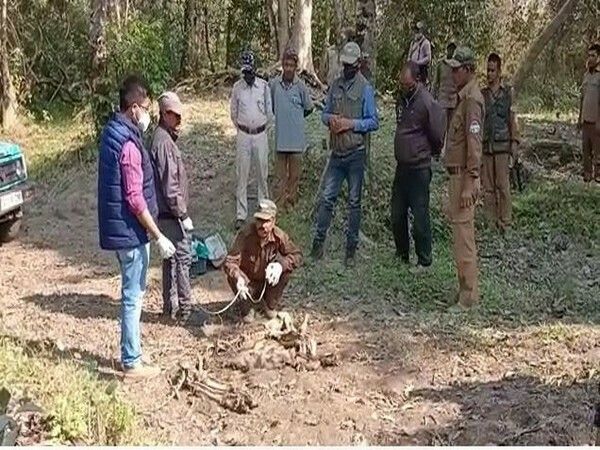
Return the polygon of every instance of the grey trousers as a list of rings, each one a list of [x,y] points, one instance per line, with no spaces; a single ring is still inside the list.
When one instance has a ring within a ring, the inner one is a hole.
[[[163,305],[163,313],[170,315],[178,311],[183,313],[191,311],[191,296],[190,269],[192,261],[191,244],[191,236],[182,230],[179,221],[171,220],[159,220],[160,228],[173,243],[176,249],[176,253],[171,258],[163,260],[162,271]]]

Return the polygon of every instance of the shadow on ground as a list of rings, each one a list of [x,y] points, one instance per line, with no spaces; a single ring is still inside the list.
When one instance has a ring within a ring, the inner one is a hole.
[[[432,415],[423,417],[424,426],[409,430],[399,426],[380,431],[375,440],[378,445],[506,445],[514,446],[535,445],[545,446],[554,445],[593,445],[599,429],[594,427],[594,414],[600,406],[599,379],[583,380],[573,383],[549,385],[534,377],[515,376],[489,382],[463,382],[439,389],[419,389],[412,392],[406,401],[415,406],[409,414],[420,414],[425,404]],[[445,416],[436,414],[443,408]]]
[[[56,294],[46,295],[40,294],[22,298],[23,301],[33,304],[45,311],[58,314],[66,314],[79,319],[99,319],[118,320],[120,316],[120,302],[106,295],[73,294]],[[188,322],[175,321],[159,313],[151,312],[144,308],[141,319],[142,323],[158,324],[175,327],[182,327],[198,338],[205,338],[201,326],[207,318],[203,312],[195,308],[194,313]],[[225,306],[227,302],[214,302],[204,305],[209,309],[216,310]],[[230,321],[237,320],[232,310],[226,317]]]

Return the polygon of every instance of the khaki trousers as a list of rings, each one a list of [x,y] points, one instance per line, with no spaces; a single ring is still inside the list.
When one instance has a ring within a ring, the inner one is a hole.
[[[449,199],[447,209],[447,213],[452,226],[453,236],[453,253],[457,270],[459,284],[458,301],[462,306],[468,307],[478,303],[479,299],[477,255],[474,220],[475,204],[467,208],[460,207],[460,200],[463,184],[464,174],[452,174],[449,179],[449,190],[448,188]]]
[[[238,130],[237,137],[237,154],[236,165],[237,187],[236,196],[237,200],[236,213],[236,219],[242,220],[246,220],[248,215],[248,210],[247,189],[250,170],[253,161],[257,168],[258,196],[259,201],[269,198],[268,187],[268,139],[266,131],[256,135],[250,135]]]
[[[484,209],[487,219],[496,226],[503,230],[510,226],[511,222],[512,210],[510,184],[510,153],[498,153],[496,154],[483,154],[482,159],[482,177]]]
[[[596,124],[587,122],[584,122],[582,130],[583,155],[584,177],[584,181],[590,181],[593,179],[600,181],[600,133],[596,129]]]
[[[279,207],[283,208],[295,205],[297,201],[301,168],[302,153],[282,152],[276,152],[275,169],[275,201]]]

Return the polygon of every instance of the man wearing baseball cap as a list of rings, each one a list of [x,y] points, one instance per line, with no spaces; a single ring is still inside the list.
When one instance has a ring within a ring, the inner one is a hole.
[[[484,98],[479,88],[475,71],[475,56],[468,47],[457,47],[452,58],[445,60],[452,69],[452,76],[458,92],[458,102],[453,115],[447,139],[447,148],[444,157],[444,165],[449,174],[449,184],[448,188],[449,202],[447,210],[453,233],[453,250],[459,282],[459,288],[456,298],[456,310],[470,307],[479,302],[477,253],[475,239],[474,216],[475,206],[480,189],[480,173],[482,152],[484,109]]]
[[[186,321],[191,313],[191,291],[189,271],[192,262],[190,233],[194,228],[193,223],[188,214],[188,181],[181,154],[176,142],[180,134],[183,106],[177,94],[173,92],[165,92],[158,99],[160,116],[158,125],[153,135],[151,147],[151,154],[155,175],[155,180],[159,212],[159,226],[176,247],[176,253],[170,258],[163,260],[162,277],[163,299],[163,314],[174,319],[178,316],[182,321]]]
[[[224,268],[230,286],[234,293],[238,293],[243,301],[241,310],[244,317],[244,322],[253,322],[255,313],[250,300],[258,301],[264,291],[263,300],[264,313],[269,318],[274,318],[277,314],[285,288],[293,271],[300,265],[302,258],[302,253],[285,232],[276,226],[277,207],[273,201],[266,199],[260,201],[258,209],[254,215],[254,220],[246,225],[238,233],[225,261]]]
[[[367,134],[379,128],[379,122],[374,89],[360,72],[361,50],[357,43],[349,42],[342,49],[340,60],[343,65],[343,72],[330,87],[322,115],[322,122],[330,129],[330,140],[331,154],[323,175],[322,190],[316,217],[316,229],[311,254],[314,259],[322,259],[324,252],[324,244],[336,202],[344,180],[348,182],[348,220],[345,265],[353,267],[358,243],[361,215],[361,199],[366,159],[366,150]]]

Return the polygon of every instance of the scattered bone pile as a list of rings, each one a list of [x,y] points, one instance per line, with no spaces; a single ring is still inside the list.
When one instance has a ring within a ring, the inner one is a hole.
[[[319,355],[317,349],[317,342],[308,332],[308,315],[300,326],[296,327],[290,314],[281,311],[277,316],[265,324],[265,329],[255,340],[249,341],[249,345],[239,350],[236,355],[226,363],[227,367],[246,372],[255,369],[280,369],[288,365],[298,370],[316,370],[321,367],[337,366],[337,360],[335,354],[331,353]]]
[[[308,332],[308,316],[306,316],[300,326],[296,327],[290,314],[282,312],[266,323],[264,329],[251,335],[236,339],[233,343],[227,343],[228,350],[221,356],[225,367],[246,372],[255,369],[277,370],[287,366],[300,370],[315,370],[321,367],[337,366],[338,362],[335,354],[331,353],[320,355],[317,350],[317,342]],[[206,370],[204,360],[200,359],[195,366],[180,365],[171,380],[175,397],[183,389],[195,396],[208,398],[222,407],[240,414],[246,414],[258,405],[247,391],[217,380],[210,376]],[[223,347],[217,343],[215,349]]]
[[[224,408],[240,414],[245,414],[257,406],[250,394],[242,390],[236,389],[234,387],[211,378],[201,364],[196,365],[198,366],[192,367],[180,366],[176,374],[173,379],[173,384],[176,390],[183,389],[187,390],[193,395],[197,397],[205,397],[215,402]]]

